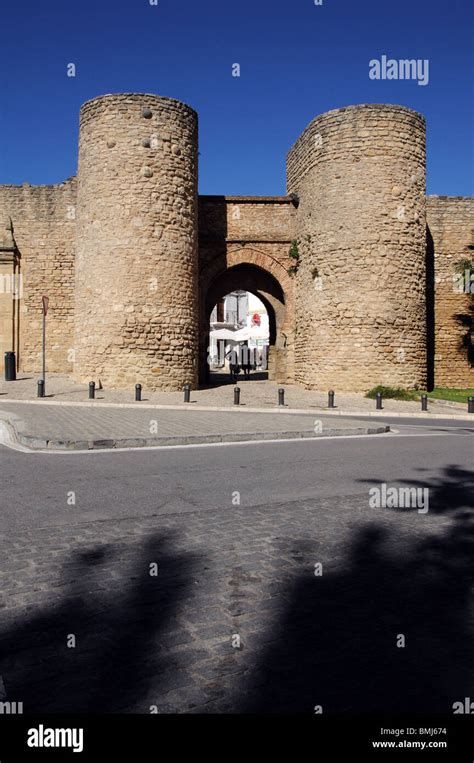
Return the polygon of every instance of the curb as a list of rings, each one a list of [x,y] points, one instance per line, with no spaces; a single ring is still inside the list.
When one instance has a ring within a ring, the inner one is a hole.
[[[15,446],[19,444],[19,438],[16,430],[14,426],[11,421],[4,419],[0,419],[0,445],[11,446]]]
[[[248,407],[244,405],[236,406],[208,406],[192,403],[176,405],[164,404],[153,404],[144,402],[130,403],[111,403],[95,401],[61,401],[41,399],[27,400],[17,400],[13,399],[3,400],[0,396],[0,403],[9,404],[42,405],[80,407],[125,408],[132,409],[138,407],[143,409],[221,412],[256,413],[269,413],[303,415],[323,414],[329,416],[350,416],[378,418],[382,417],[411,418],[425,418],[459,420],[470,420],[474,423],[474,415],[467,413],[452,414],[425,412],[406,412],[378,410],[335,410],[322,407],[302,408],[276,407]]]
[[[195,435],[171,437],[145,438],[130,438],[86,440],[51,440],[44,438],[27,435],[22,435],[15,431],[15,441],[25,446],[31,450],[77,450],[114,449],[169,446],[177,446],[215,443],[250,442],[254,440],[313,439],[320,439],[326,437],[381,434],[390,431],[390,427],[385,425],[370,427],[360,427],[333,429],[328,429],[318,434],[311,431],[267,432],[239,433],[226,433],[210,435]],[[8,423],[4,421],[0,423]]]

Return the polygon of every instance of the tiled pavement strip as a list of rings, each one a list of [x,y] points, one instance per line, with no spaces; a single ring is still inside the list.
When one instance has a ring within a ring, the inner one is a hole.
[[[14,428],[18,439],[24,445],[35,448],[51,448],[71,447],[87,449],[93,447],[130,447],[144,445],[192,444],[201,442],[226,441],[266,438],[293,438],[311,436],[324,435],[375,433],[385,431],[385,425],[375,422],[367,423],[354,420],[313,415],[290,415],[280,416],[276,413],[245,413],[202,411],[189,411],[162,409],[84,407],[16,404],[0,401],[0,420],[8,421]]]

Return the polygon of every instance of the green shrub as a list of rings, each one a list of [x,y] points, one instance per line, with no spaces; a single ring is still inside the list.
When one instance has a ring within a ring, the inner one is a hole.
[[[297,272],[299,267],[300,261],[300,255],[298,245],[298,240],[294,239],[291,244],[289,252],[289,256],[295,263],[289,267],[287,271],[290,276],[294,276]]]
[[[376,395],[378,392],[382,393],[382,397],[387,399],[408,400],[416,400],[419,394],[414,391],[401,388],[390,387],[381,385],[377,385],[366,393],[365,397],[375,399]]]

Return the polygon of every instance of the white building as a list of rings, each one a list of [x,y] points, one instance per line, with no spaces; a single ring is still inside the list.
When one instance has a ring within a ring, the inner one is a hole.
[[[267,357],[269,338],[269,321],[267,312],[261,300],[252,293],[243,291],[236,291],[229,294],[215,306],[210,319],[209,351],[208,355],[210,364],[213,368],[221,368],[228,365],[228,361],[225,357],[231,350],[245,344],[251,351],[256,350],[259,357]]]

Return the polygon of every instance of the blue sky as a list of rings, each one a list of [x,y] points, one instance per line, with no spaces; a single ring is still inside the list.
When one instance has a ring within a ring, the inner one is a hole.
[[[473,17],[471,0],[324,0],[320,7],[312,0],[158,0],[155,6],[148,0],[25,0],[7,4],[2,11],[2,65],[0,75],[0,183],[57,183],[77,172],[78,111],[82,102],[97,95],[112,92],[151,92],[178,98],[195,107],[200,117],[200,193],[219,194],[279,195],[285,192],[285,153],[314,116],[330,109],[357,103],[401,103],[422,112],[427,118],[427,193],[465,196],[473,191]],[[429,85],[421,86],[415,81],[369,80],[369,61],[384,54],[394,59],[429,59]],[[67,63],[76,64],[76,78],[66,77]],[[241,64],[241,78],[232,77],[232,63]]]

